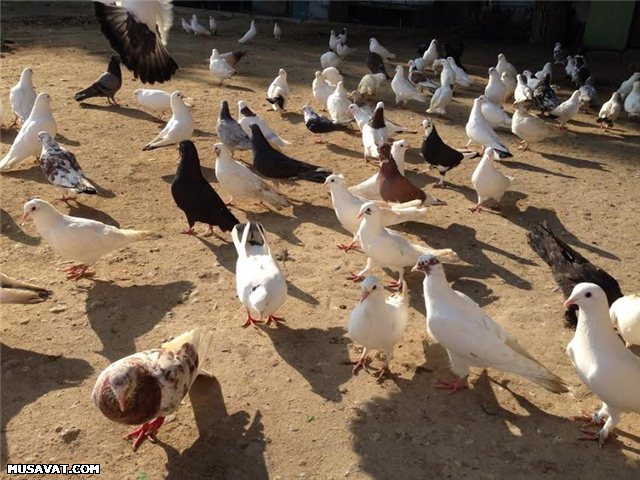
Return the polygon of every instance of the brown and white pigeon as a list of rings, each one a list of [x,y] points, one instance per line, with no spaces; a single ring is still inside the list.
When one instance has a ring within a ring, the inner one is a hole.
[[[157,348],[136,353],[123,358],[109,365],[98,377],[92,395],[93,402],[106,417],[113,421],[129,425],[142,424],[139,428],[126,435],[126,439],[135,438],[133,445],[134,452],[147,438],[153,442],[157,432],[164,422],[165,417],[177,411],[192,385],[199,374],[205,373],[203,369],[212,340],[212,332],[204,329],[195,329],[181,335]]]

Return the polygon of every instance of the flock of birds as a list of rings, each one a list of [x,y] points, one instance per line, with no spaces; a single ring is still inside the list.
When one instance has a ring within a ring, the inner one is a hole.
[[[494,129],[509,129],[521,139],[520,148],[558,136],[585,103],[594,102],[595,90],[584,56],[566,57],[558,43],[553,51],[554,63],[561,63],[578,90],[561,103],[551,82],[553,63],[547,63],[540,72],[519,74],[501,53],[496,66],[491,68],[484,94],[475,99],[465,128],[470,143],[482,146],[482,152],[454,149],[439,136],[432,116],[445,115],[455,91],[475,84],[460,60],[464,48],[447,45],[444,57],[436,40],[419,47],[420,57],[408,61],[408,75],[399,64],[391,78],[385,69],[396,56],[371,37],[366,63],[370,70],[353,92],[347,92],[339,65],[356,50],[347,45],[347,30],[331,33],[328,52],[323,53],[311,88],[314,98],[329,117],[318,115],[309,104],[303,110],[306,126],[320,143],[324,134],[337,130],[350,130],[353,121],[361,132],[364,160],[380,166],[377,173],[351,188],[341,175],[286,155],[282,150],[289,145],[244,101],[238,102],[238,122],[232,116],[227,101],[221,101],[217,130],[215,173],[221,189],[230,196],[226,203],[202,175],[198,153],[191,139],[195,122],[182,91],[135,90],[136,102],[160,116],[170,110],[173,114],[163,129],[142,150],[178,145],[180,161],[170,190],[177,206],[184,212],[188,225],[182,233],[193,235],[197,221],[230,233],[238,255],[236,270],[237,295],[248,315],[244,326],[282,322],[277,313],[287,299],[287,282],[268,244],[266,227],[256,222],[241,223],[228,208],[232,201],[248,201],[282,209],[291,202],[264,178],[308,181],[327,185],[338,221],[353,235],[351,243],[338,245],[345,251],[360,248],[367,258],[365,267],[348,278],[361,283],[361,299],[349,315],[349,336],[364,348],[352,371],[369,368],[371,350],[383,351],[385,362],[375,373],[381,382],[388,374],[395,344],[401,340],[409,317],[408,289],[404,277],[406,267],[423,273],[427,332],[446,349],[455,378],[437,385],[452,392],[466,388],[470,367],[490,367],[521,376],[554,393],[568,392],[565,382],[538,361],[468,296],[451,288],[446,279],[443,262],[458,262],[456,251],[414,244],[388,227],[407,222],[424,222],[427,206],[445,204],[405,178],[404,157],[409,145],[405,140],[390,141],[390,137],[408,130],[387,118],[384,103],[368,104],[388,79],[398,105],[429,100],[421,153],[425,161],[440,173],[439,187],[445,187],[445,174],[466,159],[481,157],[470,180],[479,198],[473,212],[497,204],[513,181],[496,167],[495,161],[513,156]],[[566,299],[566,321],[577,330],[566,350],[581,380],[603,402],[601,410],[585,417],[584,438],[604,442],[625,412],[640,412],[640,381],[640,359],[624,346],[640,343],[640,295],[623,295],[617,280],[563,243],[544,223],[527,234],[531,247],[549,266]],[[113,363],[99,375],[92,400],[107,418],[124,424],[143,424],[127,437],[134,438],[134,450],[147,438],[153,440],[165,417],[177,409],[198,374],[206,373],[206,360],[213,334],[204,327],[183,334],[158,348],[136,353]],[[101,29],[118,55],[111,57],[106,72],[74,98],[79,101],[102,96],[117,108],[116,94],[122,85],[121,63],[144,83],[167,82],[179,67],[166,48],[173,17],[170,0],[94,2]],[[55,142],[57,129],[47,92],[36,94],[32,81],[33,70],[26,67],[10,94],[11,108],[21,127],[11,147],[0,162],[0,172],[15,168],[29,156],[36,156],[48,181],[73,195],[97,193],[72,152]],[[68,280],[92,275],[90,268],[103,256],[130,243],[161,238],[153,232],[117,228],[97,221],[63,214],[44,199],[31,199],[24,204],[23,219],[32,219],[40,235],[61,257],[78,262],[66,269]],[[610,129],[623,108],[632,116],[640,114],[640,73],[633,73],[601,108],[597,120]],[[2,302],[38,302],[50,295],[49,290],[2,276]],[[220,84],[231,77],[246,51],[220,53],[213,49],[209,69]],[[286,71],[282,68],[267,90],[267,99],[275,112],[286,111],[290,94]],[[181,25],[188,34],[217,35],[216,20],[210,16],[208,29],[195,16]],[[400,291],[385,299],[383,283],[370,273],[373,268],[387,268],[399,276],[390,286]],[[233,158],[236,150],[251,150],[252,168]],[[254,20],[239,43],[250,44],[258,34]],[[512,118],[502,106],[512,97],[515,108]],[[273,35],[280,42],[283,28],[275,22]],[[598,431],[585,428],[604,424]],[[440,70],[438,79],[428,75]],[[548,122],[557,119],[560,128]]]

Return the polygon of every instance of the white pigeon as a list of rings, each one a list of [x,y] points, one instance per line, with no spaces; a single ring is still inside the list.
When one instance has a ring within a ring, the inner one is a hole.
[[[354,103],[349,105],[348,111],[354,118],[359,129],[362,130],[363,126],[370,120],[373,111],[369,105],[361,107]]]
[[[633,86],[636,81],[640,80],[640,72],[634,72],[630,77],[630,78],[622,82],[618,90],[623,101],[626,98],[632,90]]]
[[[481,112],[483,116],[491,126],[493,128],[500,128],[510,130],[511,128],[512,119],[499,105],[489,101],[483,96],[484,101],[481,104]]]
[[[489,75],[489,80],[484,92],[485,97],[490,101],[498,105],[502,105],[507,94],[507,87],[501,80],[501,74],[497,71],[495,67],[491,67],[488,71]]]
[[[440,381],[438,388],[448,389],[452,393],[468,387],[467,380],[470,367],[491,368],[519,375],[554,393],[563,393],[568,391],[564,382],[541,364],[526,350],[499,324],[492,319],[482,308],[466,295],[451,288],[447,281],[441,259],[438,255],[426,254],[418,259],[412,271],[422,271],[425,275],[423,283],[423,290],[426,312],[426,327],[429,334],[435,340],[447,351],[451,370],[456,377],[453,381]]]
[[[171,109],[170,100],[171,95],[167,92],[156,89],[138,89],[134,91],[134,97],[139,105],[154,112],[160,119],[164,114],[165,112]]]
[[[349,112],[349,107],[351,103],[348,97],[347,91],[345,89],[342,82],[339,82],[336,87],[334,92],[327,98],[327,110],[333,123],[340,124],[351,122],[351,116]]]
[[[375,96],[382,83],[386,80],[386,75],[383,73],[371,74],[371,73],[363,76],[358,86],[358,92],[363,95]]]
[[[117,228],[94,220],[70,216],[62,214],[46,201],[39,199],[33,199],[25,203],[23,211],[23,221],[32,218],[39,233],[54,251],[65,258],[79,263],[67,268],[67,279],[77,279],[90,274],[87,270],[97,262],[102,256],[136,241],[157,239],[161,236],[151,232]]]
[[[457,83],[456,78],[456,73],[451,67],[447,59],[437,59],[433,64],[433,68],[437,70],[438,66],[442,68],[440,75],[440,85],[455,85]]]
[[[224,81],[232,77],[236,72],[234,68],[230,66],[228,62],[223,58],[220,55],[217,49],[213,48],[211,56],[209,60],[209,69],[214,77],[215,79],[219,81],[219,85],[222,85]]]
[[[213,36],[217,35],[217,25],[214,17],[213,16],[209,16],[209,30]]]
[[[271,83],[267,91],[267,100],[272,104],[272,108],[274,111],[285,110],[286,103],[290,94],[289,86],[287,80],[287,71],[281,68],[279,71],[278,75]]]
[[[328,67],[323,69],[321,73],[327,82],[334,87],[338,85],[336,84],[344,80],[338,69],[335,67]]]
[[[324,76],[320,71],[315,71],[315,77],[312,83],[312,93],[317,102],[321,105],[322,110],[326,111],[327,105],[327,101],[330,95],[335,91],[335,87],[332,87],[326,80]]]
[[[628,115],[630,119],[640,117],[640,81],[634,82],[632,91],[626,96],[624,103],[624,108]]]
[[[22,71],[19,81],[10,89],[10,95],[9,95],[12,112],[15,117],[15,121],[20,120],[21,126],[29,116],[36,100],[36,93],[32,81],[33,70],[29,66]]]
[[[528,85],[522,74],[517,74],[516,79],[517,83],[514,92],[514,99],[515,103],[525,102],[533,100],[533,91]]]
[[[566,128],[565,124],[576,116],[578,113],[580,105],[580,90],[575,90],[569,99],[562,103],[548,114],[552,118],[557,119],[560,124],[560,128]]]
[[[382,269],[389,269],[399,275],[399,281],[392,282],[391,286],[401,289],[404,279],[404,268],[413,266],[421,255],[428,253],[439,255],[443,259],[455,262],[459,260],[457,255],[452,249],[442,249],[436,250],[420,245],[412,244],[399,234],[384,227],[382,219],[381,207],[374,202],[366,202],[361,207],[357,218],[362,219],[355,238],[360,244],[363,251],[367,256],[367,263],[365,268],[357,274],[352,274],[347,278],[354,281],[360,281],[376,266]]]
[[[415,100],[424,103],[427,101],[426,97],[417,90],[405,77],[402,65],[398,65],[395,70],[395,74],[391,82],[391,86],[395,96],[396,106],[400,103],[404,105],[410,100]]]
[[[32,155],[37,157],[40,153],[42,147],[38,135],[43,130],[53,137],[57,134],[57,126],[52,114],[50,106],[50,97],[48,93],[41,93],[37,95],[32,111],[22,125],[9,150],[6,154],[0,161],[0,171],[9,170],[28,157]]]
[[[190,22],[190,26],[194,34],[194,35],[199,36],[197,35],[211,36],[211,31],[199,23],[198,19],[196,14],[192,14],[191,20]]]
[[[469,141],[466,146],[468,147],[472,142],[486,147],[490,147],[502,158],[513,157],[509,150],[500,140],[491,126],[484,117],[481,110],[482,104],[487,101],[486,97],[482,96],[475,99],[465,129]]]
[[[512,98],[515,91],[517,84],[516,78],[512,76],[509,72],[504,72],[500,75],[500,79],[502,83],[506,88],[505,95],[502,101],[503,104],[507,99]]]
[[[189,140],[193,134],[194,128],[194,120],[192,115],[188,108],[183,101],[183,94],[179,91],[175,91],[171,94],[170,101],[172,112],[172,116],[159,134],[142,149],[145,150],[150,150],[161,147],[179,143],[183,140]]]
[[[552,65],[549,61],[543,66],[542,70],[535,72],[535,76],[538,81],[539,82],[543,80],[548,74],[549,76],[549,81],[551,81],[552,77]]]
[[[279,42],[281,40],[282,30],[278,22],[274,22],[274,28],[273,32],[275,40]]]
[[[377,201],[382,200],[377,183],[379,172],[377,172],[359,184],[349,188],[350,192],[369,201]],[[395,162],[400,174],[404,176],[405,172],[405,156],[410,144],[405,140],[397,140],[393,142],[391,149],[391,154],[392,158]]]
[[[361,368],[366,366],[368,360],[367,355],[370,350],[381,350],[385,355],[385,361],[383,366],[377,373],[378,382],[382,381],[385,375],[389,373],[389,365],[393,358],[394,345],[402,338],[409,319],[409,301],[408,290],[405,283],[400,292],[385,299],[383,286],[376,276],[368,276],[362,283],[361,288],[362,292],[360,300],[350,314],[348,322],[348,336],[363,347],[362,355],[353,368],[354,375]]]
[[[453,96],[453,90],[449,84],[443,84],[435,91],[431,99],[429,108],[426,111],[426,113],[434,115],[447,115],[446,109],[448,105],[452,102]]]
[[[330,50],[334,51],[335,53],[337,43],[339,39],[334,30],[331,30],[330,34],[329,45]]]
[[[341,58],[333,51],[327,51],[321,55],[320,60],[321,68],[325,69],[332,67],[337,68],[342,62]]]
[[[448,62],[455,75],[455,80],[457,84],[464,88],[468,88],[474,83],[472,78],[469,77],[465,71],[456,64],[455,60],[451,57],[447,57]]]
[[[597,121],[606,130],[611,127],[618,118],[622,110],[621,95],[619,91],[614,91],[610,99],[603,104],[599,112]]]
[[[560,130],[548,124],[538,117],[530,114],[522,103],[516,105],[516,109],[513,115],[511,123],[511,129],[512,133],[521,139],[518,148],[524,150],[528,149],[529,143],[535,143],[561,135]]]
[[[574,57],[572,56],[567,56],[565,68],[565,73],[566,75],[570,80],[573,76],[573,72],[576,66],[576,61]]]
[[[271,145],[278,149],[285,146],[290,145],[290,143],[279,136],[273,131],[262,117],[254,113],[248,106],[246,102],[241,100],[242,101],[238,101],[238,122],[247,135],[251,136],[251,125],[255,124],[259,126],[262,133]]]
[[[513,65],[507,61],[505,54],[500,53],[498,56],[498,61],[495,68],[501,76],[505,71],[510,73],[514,78],[517,74],[517,71]]]
[[[423,70],[432,68],[434,61],[438,59],[439,53],[437,47],[437,41],[433,38],[428,48],[422,55],[423,65]]]
[[[283,318],[275,315],[276,311],[284,304],[287,298],[287,285],[286,280],[269,247],[263,226],[259,223],[251,222],[245,224],[237,224],[232,231],[232,237],[238,256],[236,264],[236,288],[238,296],[247,313],[247,317],[244,327],[258,323],[266,319],[267,326],[273,322],[277,325]]]
[[[589,390],[603,402],[601,409],[592,416],[582,417],[574,417],[574,420],[586,420],[588,425],[600,425],[605,422],[601,430],[595,433],[583,430],[586,439],[597,440],[601,446],[619,422],[622,412],[640,412],[640,358],[624,347],[614,330],[609,317],[607,298],[603,290],[597,285],[590,283],[581,283],[576,285],[564,306],[575,305],[579,306],[578,321],[575,334],[567,347],[567,352],[581,380]]]
[[[369,41],[369,51],[377,54],[384,60],[388,62],[397,56],[393,53],[392,53],[379,43],[376,38],[372,37]]]
[[[336,52],[340,58],[344,59],[356,51],[356,49],[350,47],[345,43],[339,41],[336,45]]]
[[[230,150],[222,143],[216,143],[214,146],[214,153],[216,154],[215,173],[221,188],[230,195],[230,199],[226,202],[229,204],[235,199],[244,199],[249,200],[255,203],[265,202],[271,204],[274,208],[279,209],[285,208],[291,204],[276,190],[246,167],[245,165],[233,159]]]
[[[497,170],[493,162],[495,153],[492,148],[486,148],[482,157],[475,169],[470,180],[477,194],[478,200],[476,205],[469,210],[475,212],[480,211],[483,205],[492,199],[496,207],[499,207],[499,202],[504,194],[512,184],[514,179],[504,174]]]
[[[249,30],[247,31],[243,37],[238,40],[238,43],[244,44],[248,43],[252,43],[253,40],[257,34],[257,31],[256,27],[254,19],[253,21],[252,19]]]
[[[527,70],[523,71],[522,75],[526,81],[527,86],[532,90],[533,90],[537,87],[540,82],[534,75],[531,71]]]
[[[192,34],[193,32],[193,30],[190,25],[190,21],[189,23],[185,18],[181,18],[181,24],[184,31],[188,34]]]
[[[640,295],[636,294],[632,294],[617,299],[610,307],[609,312],[612,323],[618,330],[620,334],[625,341],[627,347],[634,345],[640,345]]]

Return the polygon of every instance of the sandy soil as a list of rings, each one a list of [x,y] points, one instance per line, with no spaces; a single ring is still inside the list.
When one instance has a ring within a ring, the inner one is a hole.
[[[34,66],[36,90],[50,92],[62,142],[70,148],[101,191],[98,196],[81,198],[78,205],[55,204],[63,211],[117,225],[162,231],[162,241],[137,243],[99,261],[95,279],[68,283],[58,269],[62,261],[38,236],[33,224],[20,225],[21,206],[30,196],[55,201],[58,194],[31,159],[2,178],[2,268],[6,273],[51,287],[56,295],[44,304],[2,308],[2,460],[6,462],[101,463],[103,478],[125,479],[463,478],[637,478],[640,455],[639,415],[626,415],[614,437],[601,452],[594,443],[578,442],[578,426],[568,417],[596,407],[599,401],[581,386],[564,351],[573,333],[562,326],[562,299],[547,268],[525,244],[526,228],[546,218],[555,229],[565,225],[567,242],[618,278],[624,292],[638,291],[639,203],[638,127],[624,121],[606,135],[594,124],[594,113],[580,114],[567,137],[502,162],[500,169],[518,178],[514,190],[506,195],[504,214],[468,212],[476,196],[470,186],[473,160],[450,173],[451,188],[436,192],[449,206],[430,209],[430,224],[409,224],[401,228],[412,239],[455,249],[464,262],[447,268],[448,279],[507,327],[538,359],[570,383],[573,393],[557,396],[519,378],[494,371],[472,374],[473,389],[451,396],[433,388],[438,378],[450,376],[445,351],[426,336],[420,275],[410,274],[411,320],[391,367],[396,376],[379,386],[369,374],[353,377],[346,362],[359,354],[345,334],[348,312],[357,301],[359,289],[344,278],[366,262],[361,253],[342,254],[334,245],[349,238],[336,219],[324,186],[285,182],[281,188],[294,202],[294,207],[279,214],[240,202],[233,211],[241,218],[263,222],[274,251],[284,256],[290,296],[281,313],[288,319],[285,327],[242,330],[243,312],[235,294],[235,251],[229,239],[180,236],[185,220],[171,199],[169,184],[175,172],[177,153],[173,148],[141,152],[161,126],[134,104],[132,92],[141,86],[127,71],[118,98],[123,107],[110,109],[102,99],[78,106],[72,96],[103,72],[110,50],[93,19],[91,5],[79,3],[53,11],[50,6],[3,3],[3,39],[14,40],[14,51],[3,56],[1,93],[5,107],[4,124],[10,123],[7,93],[25,66]],[[246,99],[291,145],[287,153],[344,174],[351,185],[372,174],[375,168],[362,164],[360,137],[341,133],[330,134],[327,146],[314,146],[298,112],[312,98],[310,87],[330,26],[284,24],[283,43],[273,41],[268,20],[258,22],[261,37],[238,67],[239,75],[223,88],[214,86],[206,65],[211,48],[234,49],[248,22],[247,17],[220,18],[218,38],[192,38],[175,29],[169,46],[182,68],[165,89],[180,89],[195,100],[196,141],[207,178],[214,182],[212,145],[219,102]],[[215,379],[199,379],[184,407],[160,431],[158,445],[145,444],[136,454],[122,437],[128,427],[106,421],[89,399],[97,375],[108,363],[198,325],[210,325],[216,332]],[[440,135],[455,147],[466,144],[464,126],[472,99],[484,88],[486,69],[502,49],[520,69],[541,66],[548,52],[512,45],[470,44],[464,60],[482,86],[459,92],[448,119],[436,120]],[[352,27],[349,44],[361,50],[344,67],[348,87],[353,89],[366,69],[362,56],[372,30],[402,58],[411,58],[418,41],[431,37],[414,32],[400,40],[396,31]],[[281,66],[288,70],[292,93],[289,113],[281,117],[267,111],[266,88]],[[422,133],[403,136],[410,144],[408,177],[431,192],[435,177],[417,173],[425,167],[418,153]],[[393,119],[418,130],[425,107],[394,108],[389,87],[381,94]],[[623,64],[595,62],[604,83],[617,83],[626,72]],[[3,128],[1,154],[7,151],[16,133]],[[499,134],[515,149],[516,138],[509,133]],[[605,87],[601,101],[611,93]]]

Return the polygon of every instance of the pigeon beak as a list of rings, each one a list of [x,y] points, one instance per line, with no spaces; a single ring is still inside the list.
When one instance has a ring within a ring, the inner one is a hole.
[[[563,304],[565,308],[567,308],[572,305],[575,305],[574,299],[570,297]]]
[[[363,213],[359,213],[356,217],[357,221],[358,220],[362,219],[363,215]]]
[[[127,402],[126,396],[122,395],[117,395],[117,399],[119,407],[122,413],[123,411],[124,413],[126,406],[126,400]]]
[[[361,296],[360,301],[361,303],[365,301],[368,297],[370,294],[370,292],[366,291],[364,291]]]
[[[416,265],[412,267],[411,272],[415,272],[420,271],[422,270],[419,263],[416,264]]]
[[[28,213],[23,213],[23,215],[21,217],[21,221],[26,221],[31,218],[30,217]]]

